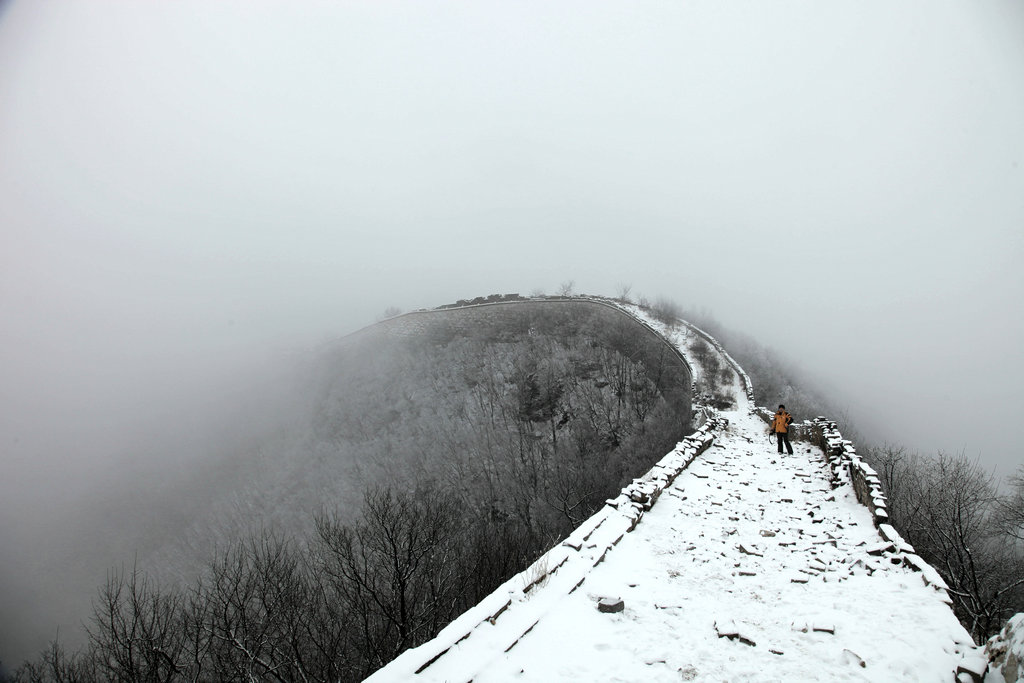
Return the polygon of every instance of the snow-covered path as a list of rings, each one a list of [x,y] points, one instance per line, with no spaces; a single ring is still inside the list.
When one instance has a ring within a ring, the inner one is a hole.
[[[766,439],[764,422],[747,413],[729,412],[730,427],[669,486],[634,531],[625,535],[585,577],[577,590],[571,590],[576,579],[565,568],[528,594],[513,582],[510,604],[493,623],[486,620],[417,675],[405,667],[417,657],[404,657],[377,674],[372,680],[476,681],[808,681],[950,681],[964,651],[974,644],[934,587],[926,585],[921,575],[879,553],[882,541],[866,508],[859,505],[849,484],[832,490],[821,450],[800,441],[793,456],[778,456]],[[620,597],[625,601],[622,613],[598,612],[598,599]]]
[[[973,656],[974,644],[945,601],[945,594],[903,563],[902,552],[883,541],[867,508],[858,503],[849,482],[833,487],[822,450],[806,442],[794,442],[795,454],[779,456],[766,437],[766,424],[755,415],[738,373],[727,391],[737,408],[720,414],[730,422],[707,451],[693,458],[695,445],[681,445],[652,470],[684,468],[632,530],[631,508],[606,507],[526,572],[506,583],[427,644],[406,653],[368,679],[376,683],[408,680],[464,682],[531,681],[952,681],[964,655]],[[705,373],[692,350],[701,337],[692,327],[667,329],[638,310],[630,310],[687,355],[699,386]],[[625,609],[610,613],[598,610],[599,601],[615,602],[620,597]],[[718,367],[732,364],[723,353]]]
[[[857,503],[848,485],[832,491],[820,451],[801,443],[793,456],[777,456],[764,437],[764,425],[755,417],[733,414],[726,434],[677,479],[639,525],[590,573],[580,590],[553,601],[542,620],[507,653],[495,653],[472,674],[473,681],[638,680],[791,681],[816,680],[869,681],[950,681],[959,660],[957,642],[970,644],[969,637],[933,588],[925,585],[919,574],[869,553],[881,540],[866,509]],[[622,597],[626,610],[614,615],[596,611],[599,597]],[[735,639],[718,637],[728,631],[739,632]]]

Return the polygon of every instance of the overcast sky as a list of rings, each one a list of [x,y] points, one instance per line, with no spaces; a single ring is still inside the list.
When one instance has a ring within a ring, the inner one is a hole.
[[[224,388],[227,379],[271,367],[290,349],[305,348],[372,323],[389,305],[408,310],[496,292],[552,291],[572,279],[579,291],[614,295],[623,283],[642,295],[711,310],[721,322],[779,350],[830,390],[867,435],[925,451],[963,452],[1007,473],[1022,462],[1019,434],[1024,374],[1024,4],[1016,0],[803,2],[270,2],[15,0],[0,4],[0,282],[0,544],[25,556],[33,516],[76,494],[121,453],[144,458],[148,436],[185,433],[241,396]]]
[[[1024,4],[1017,1],[783,2],[106,2],[13,0],[0,8],[0,438],[20,496],[51,476],[78,477],[129,422],[160,417],[155,405],[282,350],[312,345],[370,323],[388,306],[410,309],[496,292],[552,291],[571,278],[579,291],[613,295],[625,283],[637,293],[710,309],[720,321],[779,350],[828,385],[866,433],[923,450],[964,451],[1010,470],[1023,460],[1015,429],[1024,411],[1024,314]]]

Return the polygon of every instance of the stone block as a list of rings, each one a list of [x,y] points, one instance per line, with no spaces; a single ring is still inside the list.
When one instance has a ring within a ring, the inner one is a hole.
[[[756,646],[755,641],[741,633],[734,622],[730,620],[722,622],[715,621],[715,630],[719,638],[727,638],[731,640],[736,640],[752,647]]]
[[[603,613],[616,613],[624,611],[624,601],[620,598],[599,598],[597,607],[599,611]]]
[[[880,534],[885,541],[896,544],[902,539],[896,530],[890,524],[880,524],[878,527]]]
[[[988,661],[984,656],[976,655],[971,655],[964,658],[958,665],[956,672],[958,678],[965,673],[973,683],[983,683],[988,666]]]

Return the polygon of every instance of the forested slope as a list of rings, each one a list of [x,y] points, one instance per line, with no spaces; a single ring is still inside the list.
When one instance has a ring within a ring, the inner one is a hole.
[[[631,478],[640,475],[690,430],[690,377],[684,364],[659,338],[622,312],[581,302],[554,306],[527,303],[439,312],[411,333],[385,323],[326,346],[305,360],[295,381],[303,401],[273,438],[198,472],[193,485],[215,493],[209,502],[176,511],[175,520],[185,520],[132,569],[113,573],[97,598],[89,645],[76,655],[55,651],[21,670],[21,680],[59,679],[70,671],[77,680],[146,677],[173,681],[205,670],[223,681],[275,673],[283,678],[358,680],[409,646],[420,643],[587,518]]]
[[[324,457],[331,457],[333,447],[356,457],[352,462],[363,482],[441,480],[475,509],[482,498],[493,513],[513,517],[528,527],[571,529],[602,501],[596,493],[607,482],[614,487],[645,468],[661,449],[678,441],[689,426],[689,380],[661,342],[619,312],[600,313],[581,305],[544,308],[523,304],[504,307],[497,319],[478,309],[461,310],[459,325],[441,313],[423,333],[408,337],[374,333],[342,344],[314,367],[318,382],[316,410],[310,432]],[[529,490],[508,490],[510,481],[529,482]]]

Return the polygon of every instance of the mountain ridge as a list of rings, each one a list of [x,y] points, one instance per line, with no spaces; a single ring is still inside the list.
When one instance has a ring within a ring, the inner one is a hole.
[[[710,419],[564,541],[450,625],[435,640],[405,654],[367,679],[373,681],[504,680],[513,675],[523,680],[594,678],[674,680],[702,677],[760,680],[828,678],[846,680],[851,666],[869,668],[873,679],[945,680],[960,675],[984,675],[985,662],[969,633],[957,622],[943,581],[888,524],[880,489],[860,496],[843,462],[832,467],[820,450],[818,460],[769,455],[768,443],[757,438],[764,428],[763,410],[755,407],[749,378],[713,339],[713,346],[737,371],[730,410],[709,410]],[[691,545],[676,543],[682,559],[668,563],[669,584],[634,564],[633,534],[648,544],[672,545],[683,524],[694,525]],[[855,618],[827,607],[830,584],[870,579],[877,573],[876,584],[847,605],[858,614]],[[802,424],[800,430],[849,460],[858,458],[833,425],[820,422]],[[699,582],[723,579],[744,598],[701,604]],[[925,586],[908,599],[897,575],[888,583],[894,564],[903,572],[922,572]],[[713,567],[682,593],[670,587],[671,579],[700,569],[711,561]],[[646,515],[667,516],[676,520],[653,537],[644,535]],[[788,585],[756,578],[763,570],[768,557]],[[762,601],[766,590],[780,603],[767,612],[742,599]],[[754,489],[751,474],[766,467],[773,480]],[[785,514],[794,502],[811,516],[800,523]],[[724,544],[697,532],[721,523]],[[802,597],[805,587],[827,591],[812,602]],[[819,553],[841,543],[848,556]],[[743,458],[743,468],[726,469],[721,462]],[[796,487],[778,474],[792,466]],[[673,622],[684,615],[689,628],[679,632]],[[921,612],[929,626],[903,618]],[[801,610],[791,629],[784,623],[794,610]],[[619,560],[616,572],[604,569],[613,557]],[[899,601],[899,616],[889,615],[889,607]],[[832,648],[842,648],[843,657],[832,658]],[[829,508],[840,497],[845,510]],[[760,504],[740,503],[752,495]],[[769,523],[767,511],[779,509]],[[724,449],[710,457],[711,446]],[[865,531],[851,531],[858,521]]]

